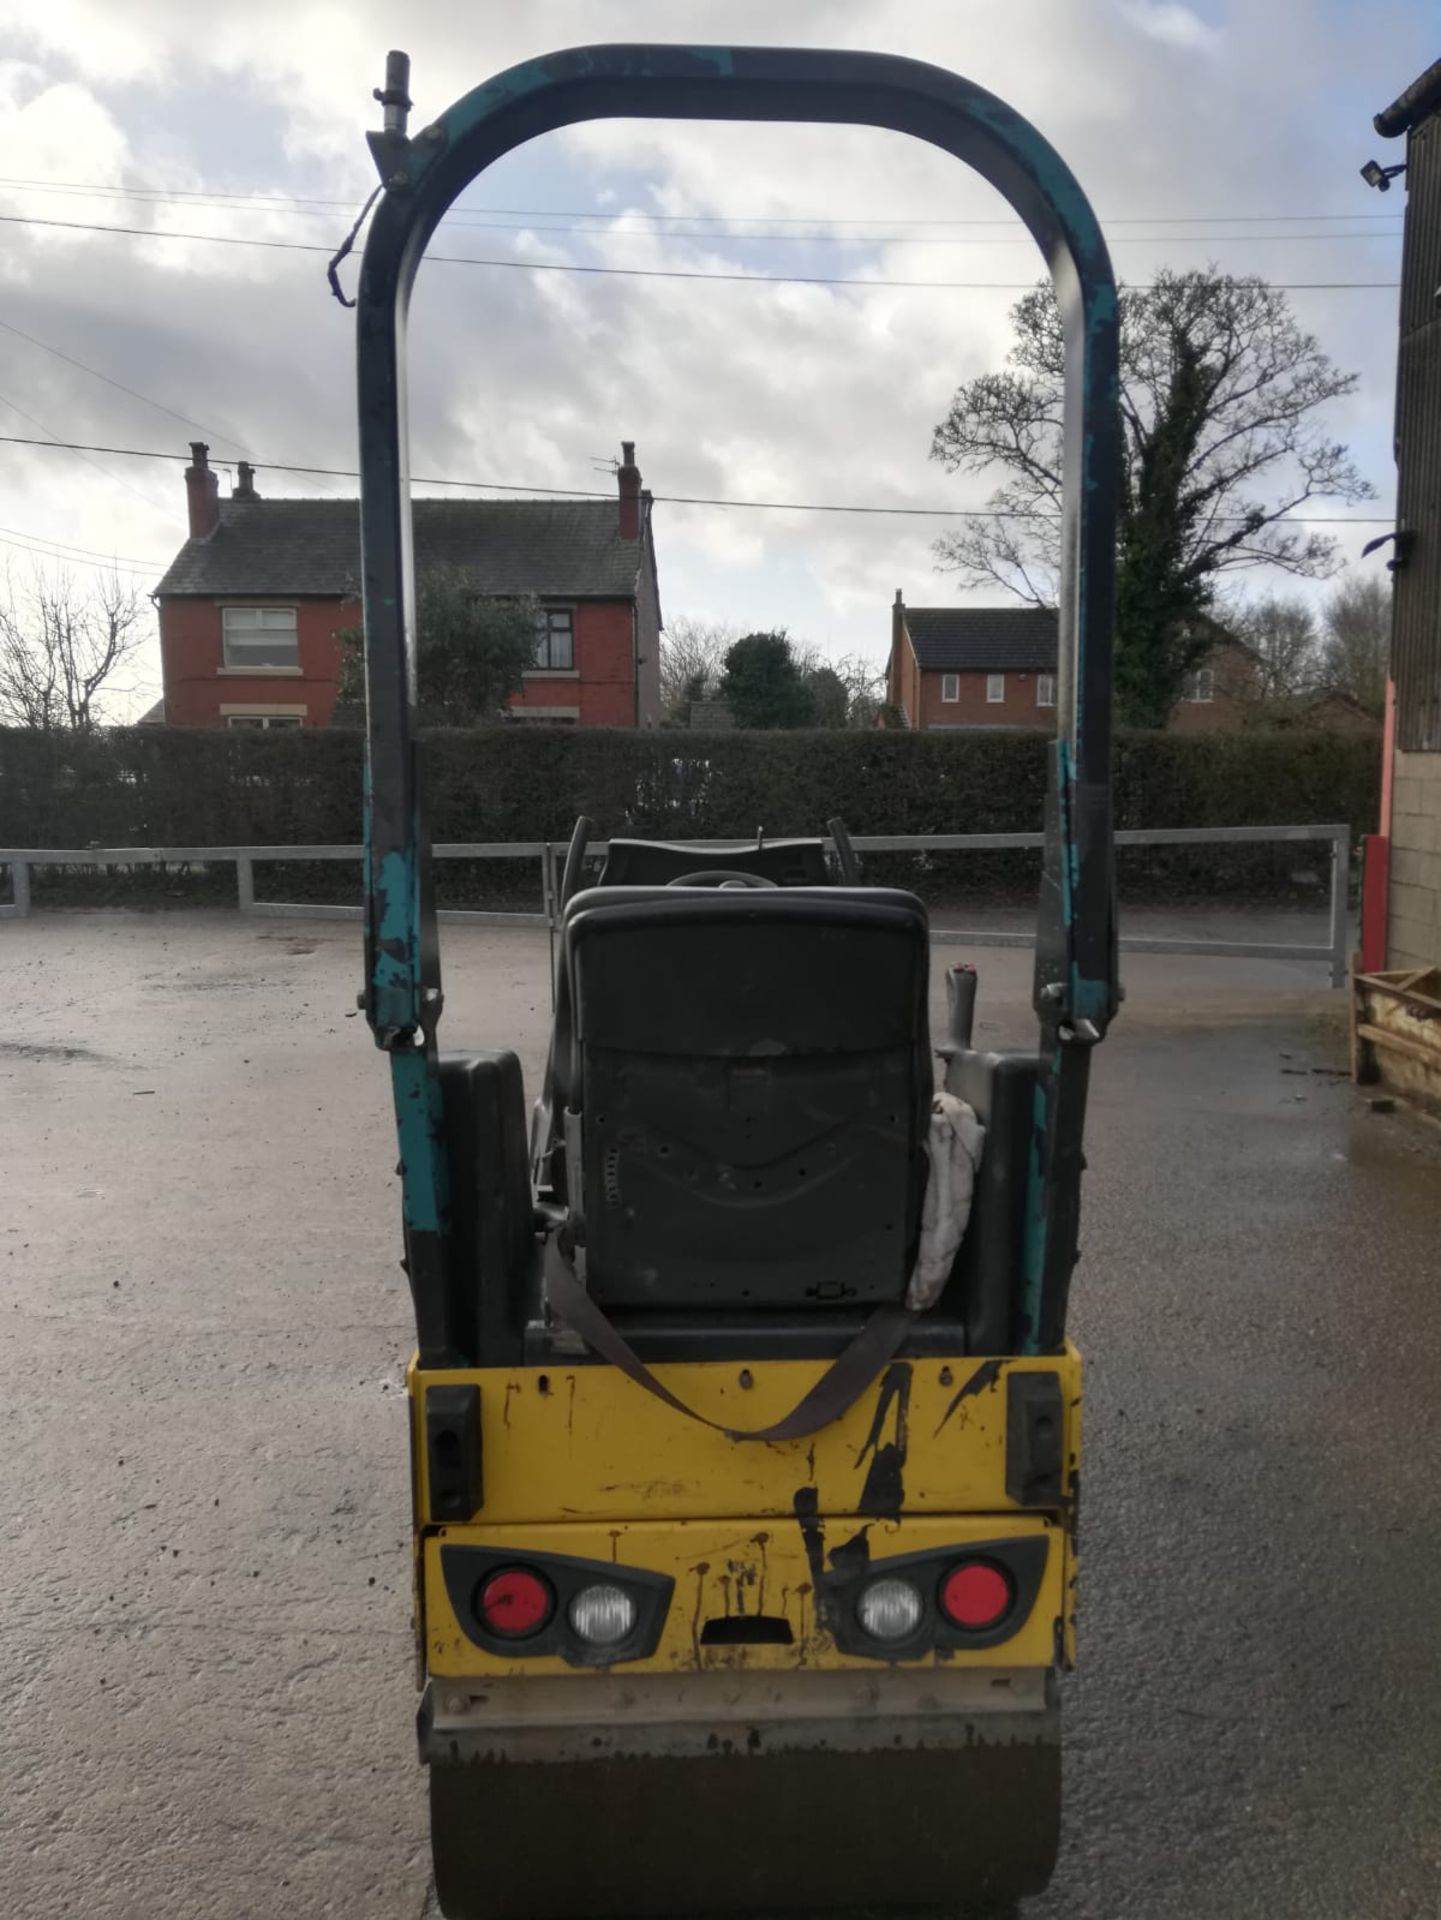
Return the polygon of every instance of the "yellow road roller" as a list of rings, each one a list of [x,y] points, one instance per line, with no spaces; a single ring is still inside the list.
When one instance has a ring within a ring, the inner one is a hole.
[[[1110,787],[1110,677],[1118,439],[1116,291],[1099,225],[1069,169],[1027,121],[983,89],[932,65],[853,51],[608,44],[569,50],[500,73],[412,134],[407,59],[390,55],[372,147],[382,184],[356,290],[367,711],[365,1012],[391,1068],[402,1174],[404,1248],[418,1335],[409,1377],[420,1758],[428,1769],[437,1899],[449,1920],[1011,1903],[1047,1883],[1059,1833],[1059,1678],[1073,1660],[1081,1363],[1066,1337],[1089,1064],[1117,1005]],[[610,116],[849,123],[890,129],[952,152],[1004,194],[1036,240],[1058,293],[1066,357],[1059,668],[1035,959],[1036,1045],[1010,1054],[973,1045],[974,972],[949,968],[944,1031],[930,1031],[928,915],[910,892],[866,884],[842,821],[813,822],[811,836],[698,847],[576,830],[554,895],[554,1025],[544,1082],[529,1106],[514,1052],[440,1047],[441,982],[416,719],[415,609],[405,411],[405,311],[425,246],[448,207],[492,161],[543,132]]]

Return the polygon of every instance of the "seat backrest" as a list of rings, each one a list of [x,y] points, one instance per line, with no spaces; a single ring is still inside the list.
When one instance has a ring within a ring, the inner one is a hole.
[[[928,929],[924,907],[911,895],[886,890],[826,888],[733,891],[711,889],[593,890],[573,900],[564,931],[573,1045],[566,1080],[570,1105],[578,1114],[583,1177],[566,1169],[571,1204],[581,1201],[588,1286],[603,1305],[680,1312],[792,1310],[815,1303],[896,1300],[904,1294],[919,1228],[931,1083],[927,1014]]]
[[[830,876],[821,839],[799,839],[709,847],[612,838],[599,881],[600,886],[667,885],[697,871],[723,868],[755,875],[785,887],[828,885]]]

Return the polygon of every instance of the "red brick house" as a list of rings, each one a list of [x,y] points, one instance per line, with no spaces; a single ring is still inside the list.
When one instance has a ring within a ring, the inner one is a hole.
[[[192,443],[192,464],[186,472],[190,535],[156,590],[163,671],[163,719],[168,725],[245,727],[326,726],[334,715],[341,662],[340,633],[359,624],[360,538],[356,501],[259,497],[252,468],[241,462],[232,495],[222,500],[204,443]],[[648,727],[659,721],[659,605],[650,494],[643,490],[632,443],[624,443],[616,501],[417,500],[412,504],[416,566],[461,566],[487,595],[536,597],[540,603],[535,664],[507,708],[509,719],[589,726]]]
[[[1054,729],[1058,629],[1055,611],[1028,606],[919,608],[906,606],[898,589],[893,609],[887,700],[911,729],[940,730],[992,727]],[[1187,676],[1183,695],[1172,713],[1170,725],[1177,730],[1198,731],[1242,725],[1245,709],[1244,686],[1252,670],[1243,647],[1221,646],[1208,663]]]

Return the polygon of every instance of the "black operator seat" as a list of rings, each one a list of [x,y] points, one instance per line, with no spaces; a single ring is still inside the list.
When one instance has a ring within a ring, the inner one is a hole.
[[[608,843],[604,864],[594,886],[609,889],[616,900],[622,890],[671,888],[699,870],[720,868],[776,887],[829,886],[832,880],[824,841],[818,837],[702,846],[612,837]],[[564,934],[554,984],[554,1025],[541,1105],[544,1109],[537,1148],[548,1149],[561,1111],[568,1102],[571,1021],[569,976],[564,963]],[[540,1177],[564,1191],[565,1169],[547,1153]],[[581,819],[570,855],[578,874],[590,821]],[[578,900],[588,895],[578,892],[567,898],[561,918],[564,925]]]
[[[557,1091],[577,1116],[581,1166],[565,1167],[571,1209],[579,1206],[589,1291],[607,1309],[790,1311],[819,1303],[899,1301],[904,1295],[918,1236],[932,1080],[927,1014],[928,924],[922,903],[904,892],[870,888],[671,888],[591,888],[571,901],[563,934],[569,1025],[564,1060],[557,1031]]]

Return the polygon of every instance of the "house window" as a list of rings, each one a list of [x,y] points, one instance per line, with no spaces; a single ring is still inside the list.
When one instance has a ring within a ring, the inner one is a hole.
[[[1036,705],[1041,708],[1055,708],[1055,676],[1051,674],[1038,674],[1036,684]]]
[[[945,703],[956,703],[959,699],[959,675],[952,673],[942,675],[941,699]]]
[[[572,608],[544,607],[537,614],[537,641],[534,665],[536,671],[569,672],[574,670],[573,613]]]
[[[1005,673],[992,673],[987,675],[986,692],[986,697],[989,704],[1003,703],[1005,698]]]
[[[1181,699],[1186,703],[1212,703],[1214,696],[1214,670],[1209,667],[1204,667],[1187,674],[1183,679]]]
[[[232,712],[224,714],[225,726],[231,729],[250,729],[269,730],[300,727],[303,723],[303,715],[296,712],[276,712],[272,713],[254,712],[240,713]]]
[[[227,606],[223,610],[223,664],[227,669],[257,671],[299,668],[296,608]]]

